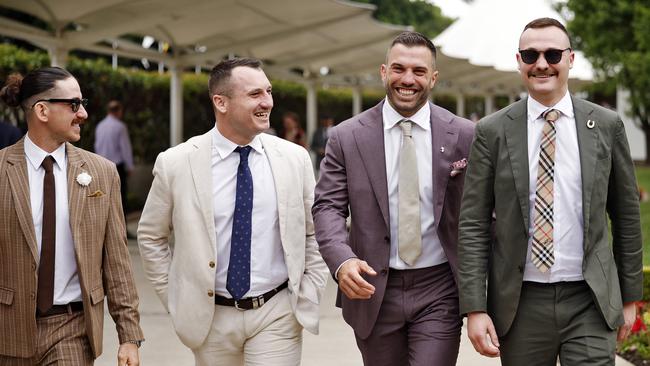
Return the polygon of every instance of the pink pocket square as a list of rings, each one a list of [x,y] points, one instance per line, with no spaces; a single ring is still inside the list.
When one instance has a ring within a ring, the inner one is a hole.
[[[462,159],[452,163],[451,166],[452,169],[450,173],[450,177],[454,177],[462,173],[465,168],[466,168],[467,164],[467,160],[468,159],[464,158]]]

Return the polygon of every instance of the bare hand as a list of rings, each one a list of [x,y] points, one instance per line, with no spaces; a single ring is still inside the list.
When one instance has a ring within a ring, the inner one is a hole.
[[[617,341],[620,342],[629,336],[631,330],[636,319],[636,302],[629,302],[624,305],[623,310],[624,320],[624,324],[619,328],[617,337]]]
[[[377,274],[366,262],[356,258],[353,258],[344,263],[339,270],[338,275],[339,288],[349,299],[368,299],[375,293],[375,287],[366,281],[360,274],[365,273],[373,276]]]
[[[118,353],[118,366],[137,366],[140,364],[139,359],[138,348],[136,344],[132,343],[124,343],[119,346]]]
[[[476,351],[485,356],[490,357],[497,357],[500,355],[498,338],[492,321],[488,314],[481,312],[473,312],[468,315],[468,323],[467,327],[468,331],[468,336]]]

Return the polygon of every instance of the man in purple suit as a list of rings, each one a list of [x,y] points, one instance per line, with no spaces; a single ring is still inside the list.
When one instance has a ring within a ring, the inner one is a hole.
[[[317,239],[322,255],[339,286],[337,305],[342,307],[345,320],[352,326],[365,365],[455,365],[459,347],[461,322],[456,284],[458,220],[466,160],[473,137],[474,124],[427,101],[438,75],[435,64],[436,49],[429,39],[417,32],[404,32],[393,41],[387,55],[386,63],[380,69],[387,97],[376,106],[332,128],[315,193],[313,212]],[[351,215],[351,227],[348,234],[345,222]]]

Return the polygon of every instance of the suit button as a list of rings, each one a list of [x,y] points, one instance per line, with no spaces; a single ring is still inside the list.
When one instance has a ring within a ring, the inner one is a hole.
[[[214,291],[212,290],[208,290],[207,293],[209,297],[213,297],[214,295]]]
[[[519,272],[522,273],[524,272],[524,267],[523,265],[519,265],[518,268]]]
[[[29,296],[31,300],[32,299],[35,299],[35,293],[33,292],[31,292]]]
[[[389,236],[385,236],[384,238],[385,242],[390,242],[390,237]]]
[[[212,268],[216,267],[215,266],[215,262],[214,261],[210,261],[209,263],[209,267]]]
[[[37,267],[35,263],[31,263],[33,264],[31,266],[32,270],[36,270]]]
[[[382,276],[384,276],[388,274],[388,269],[385,268],[380,271],[380,272]]]

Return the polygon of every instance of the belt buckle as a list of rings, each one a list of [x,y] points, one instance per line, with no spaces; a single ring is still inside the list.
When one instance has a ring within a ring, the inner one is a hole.
[[[234,302],[234,306],[237,310],[241,311],[245,311],[248,310],[240,307],[239,306],[239,301],[235,300]]]
[[[252,298],[253,309],[257,309],[264,305],[265,302],[264,295],[260,295],[260,296]]]

